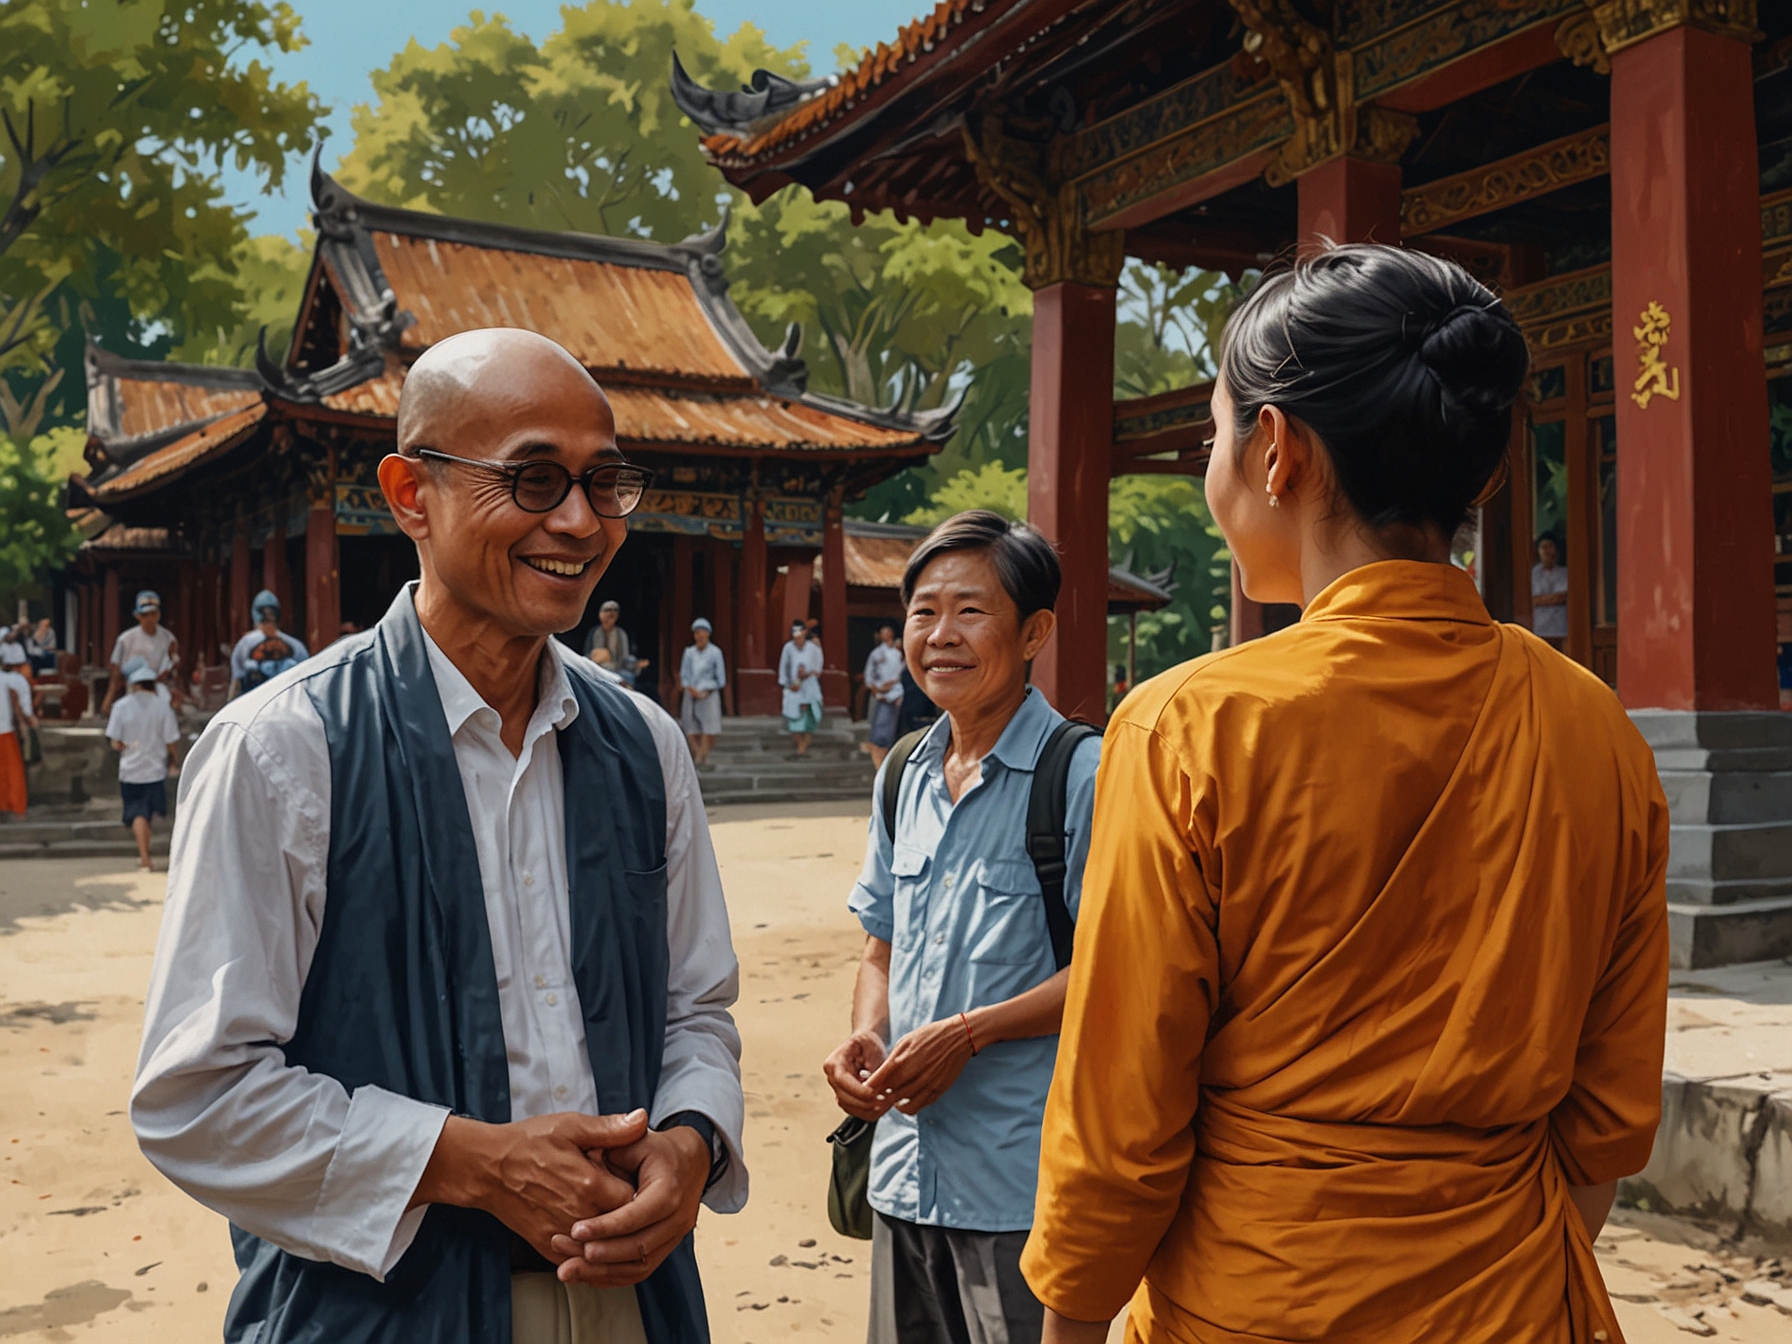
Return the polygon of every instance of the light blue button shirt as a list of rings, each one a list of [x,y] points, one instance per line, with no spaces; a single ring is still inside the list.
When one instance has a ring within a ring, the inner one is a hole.
[[[874,793],[866,861],[849,903],[868,934],[892,943],[889,999],[892,1043],[917,1027],[1015,997],[1057,973],[1036,872],[1026,851],[1026,820],[1034,767],[1050,731],[1064,718],[1031,687],[982,767],[981,778],[953,804],[942,771],[950,719],[941,717],[914,752],[899,792],[895,846],[890,845],[882,815],[882,773]],[[879,1123],[873,1149],[869,1203],[884,1215],[914,1223],[988,1232],[1022,1231],[1032,1225],[1043,1113],[1059,1040],[1054,1036],[991,1044],[974,1057],[945,1096],[913,1118],[891,1109]],[[1076,750],[1068,777],[1066,905],[1076,914],[1088,846],[1100,742],[1091,739]]]

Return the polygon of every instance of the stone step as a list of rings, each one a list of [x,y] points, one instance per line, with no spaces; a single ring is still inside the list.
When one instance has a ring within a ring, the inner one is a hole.
[[[1673,823],[1682,825],[1770,823],[1792,817],[1792,770],[1714,772],[1706,770],[1662,770],[1660,776]]]
[[[1792,820],[1781,819],[1750,824],[1695,824],[1670,826],[1670,855],[1667,873],[1669,880],[1691,880],[1719,891],[1733,883],[1792,883]]]
[[[1677,969],[1699,969],[1792,956],[1792,894],[1759,899],[1734,901],[1719,905],[1683,903],[1670,898],[1668,908],[1671,966]]]

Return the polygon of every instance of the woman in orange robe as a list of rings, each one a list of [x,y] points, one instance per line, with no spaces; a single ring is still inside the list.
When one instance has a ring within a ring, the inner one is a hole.
[[[1498,470],[1528,358],[1518,329],[1491,294],[1452,264],[1399,249],[1338,247],[1261,285],[1230,325],[1213,406],[1217,431],[1206,492],[1252,598],[1304,604],[1298,626],[1169,671],[1128,696],[1107,733],[1057,1073],[1045,1119],[1036,1221],[1022,1268],[1048,1310],[1047,1344],[1104,1339],[1107,1321],[1131,1300],[1128,1340],[1234,1344],[1321,1340],[1336,1344],[1616,1344],[1621,1336],[1590,1247],[1620,1178],[1644,1167],[1658,1118],[1667,985],[1667,813],[1650,752],[1607,687],[1524,629],[1491,621],[1470,577],[1449,563],[1450,536]]]

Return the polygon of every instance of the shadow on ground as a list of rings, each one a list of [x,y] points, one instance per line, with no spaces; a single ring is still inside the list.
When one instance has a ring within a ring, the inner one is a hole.
[[[16,932],[22,919],[57,916],[78,908],[129,911],[160,903],[139,897],[139,876],[132,858],[11,859],[0,864],[0,935]]]

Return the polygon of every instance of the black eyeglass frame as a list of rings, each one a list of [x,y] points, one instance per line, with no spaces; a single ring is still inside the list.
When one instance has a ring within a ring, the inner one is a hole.
[[[430,448],[414,448],[415,456],[479,468],[508,477],[512,502],[522,511],[533,514],[547,514],[558,508],[570,494],[575,484],[583,490],[594,512],[600,517],[623,518],[633,513],[655,480],[655,473],[650,469],[633,463],[612,461],[601,463],[576,476],[560,463],[538,458],[506,462],[463,458]],[[551,504],[538,509],[523,505],[516,494],[522,473],[530,467],[551,466],[565,478],[565,488]],[[621,513],[605,513],[591,496],[591,485],[601,473],[627,474],[639,478],[640,488],[634,504]]]

